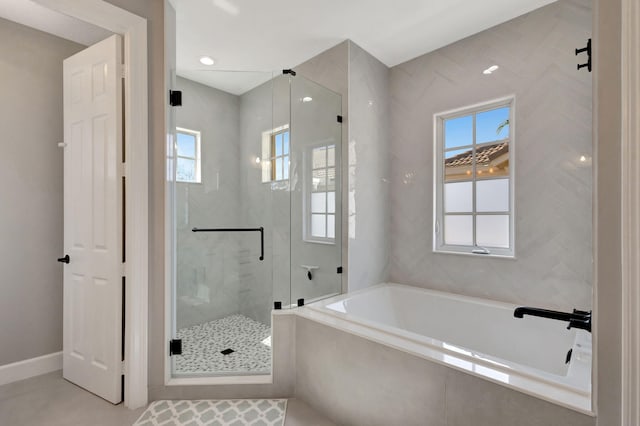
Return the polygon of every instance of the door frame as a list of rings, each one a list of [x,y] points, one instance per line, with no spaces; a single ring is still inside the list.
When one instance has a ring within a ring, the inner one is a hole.
[[[124,149],[126,162],[124,168],[127,183],[125,202],[126,261],[124,274],[126,278],[125,307],[126,326],[124,333],[125,354],[124,369],[125,379],[124,384],[125,394],[124,405],[132,410],[148,404],[148,233],[148,115],[147,20],[102,0],[34,0],[40,4],[50,9],[81,20],[121,35],[124,41],[123,59],[126,66],[124,89],[125,144]]]

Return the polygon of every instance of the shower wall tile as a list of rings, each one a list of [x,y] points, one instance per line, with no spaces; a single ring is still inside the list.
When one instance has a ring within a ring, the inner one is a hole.
[[[242,266],[242,293],[239,309],[240,313],[260,322],[268,323],[274,297],[280,298],[282,294],[288,294],[288,279],[289,251],[287,246],[278,245],[278,236],[288,239],[288,210],[289,206],[288,193],[284,191],[280,192],[269,183],[262,183],[262,167],[254,161],[262,155],[262,133],[288,123],[288,109],[284,110],[284,100],[288,98],[287,87],[281,79],[275,79],[251,90],[240,96],[240,156],[237,164],[240,174],[241,197],[238,218],[246,227],[265,227],[264,239],[265,256],[264,261],[259,261],[259,236],[254,234],[255,242],[246,246],[252,250],[252,254],[244,259]],[[276,260],[282,262],[281,268],[273,268]],[[283,251],[275,252],[276,246]],[[279,221],[283,214],[285,219]],[[275,275],[281,272],[284,276]]]
[[[348,161],[348,228],[344,228],[348,235],[349,292],[387,281],[389,272],[390,232],[390,212],[389,193],[390,163],[389,68],[354,43],[349,41],[349,118]]]
[[[342,283],[342,291],[347,291],[349,265],[348,260],[348,246],[346,205],[348,205],[347,176],[348,171],[347,164],[348,151],[349,109],[349,45],[350,41],[346,40],[293,68],[302,76],[327,88],[332,91],[341,95],[343,124],[342,125],[342,147],[341,156],[343,160],[341,169],[342,181],[341,189],[342,193],[342,244],[341,263],[343,268]],[[301,293],[311,290],[315,294],[319,294],[321,289],[310,289],[310,284],[305,282],[305,277],[302,269],[298,269],[297,285]]]
[[[575,47],[584,45],[591,34],[591,2],[587,0],[561,0],[461,41],[391,68],[391,259],[390,280],[396,282],[521,304],[529,304],[561,309],[590,308],[592,295],[592,93],[591,73],[576,70]],[[496,259],[432,253],[433,203],[433,114],[515,94],[515,259]],[[490,75],[483,75],[482,71],[494,64],[500,65],[499,70]]]
[[[176,183],[175,189],[176,205],[177,274],[176,327],[180,328],[224,317],[238,312],[241,295],[238,286],[241,269],[239,258],[243,245],[242,236],[228,234],[192,233],[192,227],[237,227],[236,217],[240,204],[239,172],[236,166],[239,160],[240,114],[240,103],[238,97],[186,79],[177,77],[177,88],[183,91],[184,105],[176,110],[176,126],[201,132],[202,183]]]

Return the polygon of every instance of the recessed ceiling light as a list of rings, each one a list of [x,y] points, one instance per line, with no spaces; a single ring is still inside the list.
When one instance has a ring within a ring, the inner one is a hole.
[[[313,100],[312,97],[306,96],[302,98],[302,102],[306,103],[307,102],[311,102]]]
[[[487,75],[491,74],[495,71],[499,69],[499,66],[497,65],[492,65],[492,66],[488,68],[483,71],[483,74]]]
[[[215,60],[208,56],[203,56],[200,58],[200,62],[204,65],[210,66],[215,64]]]

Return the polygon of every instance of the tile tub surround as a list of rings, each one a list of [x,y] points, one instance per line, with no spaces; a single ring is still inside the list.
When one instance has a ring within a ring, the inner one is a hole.
[[[391,170],[391,267],[389,280],[439,290],[509,302],[565,310],[575,308],[590,309],[592,297],[592,172],[590,160],[592,153],[592,74],[576,70],[575,47],[583,46],[591,34],[591,2],[587,0],[562,0],[395,67],[391,68]],[[516,259],[494,259],[432,253],[433,206],[433,114],[497,98],[515,93],[515,219]],[[501,67],[491,75],[483,75],[482,71],[494,63]],[[588,161],[582,163],[578,160],[583,154]]]
[[[554,425],[577,426],[596,426],[595,418],[530,396],[371,341],[301,317],[296,318],[296,377],[295,396],[307,402],[318,411],[324,413],[337,424],[361,425],[372,426],[377,425],[507,426],[520,425],[525,426]]]
[[[324,300],[297,311],[298,315],[317,321],[466,373],[584,413],[591,414],[591,371],[592,367],[591,334],[582,330],[566,330],[566,323],[529,316],[519,319],[513,318],[514,305],[450,294],[391,283],[387,283],[364,290]],[[568,350],[572,351],[571,362],[565,362]]]

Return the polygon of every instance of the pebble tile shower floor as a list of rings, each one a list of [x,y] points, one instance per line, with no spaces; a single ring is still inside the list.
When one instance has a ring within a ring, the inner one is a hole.
[[[238,314],[177,330],[177,338],[182,340],[182,355],[175,355],[175,373],[182,374],[231,373],[235,372],[246,373],[269,373],[271,366],[271,350],[270,343],[271,327],[242,315]]]

